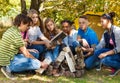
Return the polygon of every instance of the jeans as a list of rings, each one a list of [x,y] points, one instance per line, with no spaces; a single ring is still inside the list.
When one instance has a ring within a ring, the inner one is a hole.
[[[109,55],[101,59],[100,62],[104,65],[117,69],[120,69],[120,54],[112,54],[114,55]],[[111,49],[102,49],[98,51],[100,53],[101,51],[101,53],[109,51]]]
[[[78,46],[80,46],[79,42],[75,41],[72,43],[72,45],[74,49]]]
[[[75,40],[72,44],[72,46],[69,46],[74,56],[76,53],[75,49],[78,45],[79,46],[81,45],[77,42]]]
[[[110,51],[110,49],[105,48],[98,50],[97,50],[93,53],[95,54],[89,57],[85,60],[85,64],[87,69],[91,69],[91,68],[95,67],[97,61],[98,61],[104,65],[115,68],[116,69],[120,69],[120,54],[109,55],[101,59],[98,58],[98,56],[102,53],[109,51]]]
[[[40,54],[44,52],[45,50],[45,46],[43,45],[38,45],[32,44],[34,45],[28,45],[27,48],[30,49],[34,49],[38,50]]]
[[[40,68],[41,64],[39,60],[25,57],[23,54],[16,54],[13,60],[10,61],[10,65],[6,67],[8,68],[9,66],[9,70],[12,72],[20,72],[28,70],[35,70]],[[39,57],[39,53],[35,53],[31,52],[32,55],[36,58],[38,58]]]
[[[60,52],[59,47],[60,49],[60,45],[57,45],[55,48],[50,50],[46,51],[45,56],[45,58],[49,59],[51,62],[54,62],[58,56]]]
[[[100,59],[97,57],[102,53],[110,50],[108,49],[102,49],[100,50],[95,50],[93,55],[92,55],[85,59],[85,65],[86,69],[92,69],[94,67],[98,65],[98,64],[95,63],[100,63]]]

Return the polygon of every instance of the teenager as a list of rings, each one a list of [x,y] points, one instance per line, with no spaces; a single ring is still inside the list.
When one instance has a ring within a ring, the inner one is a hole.
[[[31,49],[35,49],[39,51],[40,54],[45,51],[46,47],[49,48],[50,46],[49,42],[50,42],[43,34],[40,29],[39,25],[40,23],[39,24],[40,20],[39,22],[39,16],[37,11],[33,9],[31,9],[28,13],[28,15],[32,20],[33,21],[33,25],[31,26],[30,27],[28,31],[29,44],[27,48]]]
[[[44,25],[45,23],[45,28],[46,32],[43,34],[50,40],[59,33],[60,33],[61,30],[57,28],[55,22],[50,18],[48,18],[46,19]],[[57,46],[53,46],[53,48],[47,50],[46,54],[45,52],[45,57],[47,57],[52,61],[50,62],[54,62],[59,54],[60,50],[59,49],[60,45],[55,45]]]
[[[28,30],[24,31],[26,32],[21,32],[22,37],[26,47],[27,47],[28,43],[29,43],[28,38],[28,33],[29,27]],[[27,49],[32,55],[38,59],[39,59],[39,54],[38,50],[34,49]],[[29,18],[30,24],[31,27],[33,23],[33,22],[31,18]]]
[[[62,23],[61,24],[63,32],[65,32],[67,36],[64,38],[62,42],[64,46],[62,52],[61,50],[60,54],[56,60],[55,65],[53,71],[53,75],[56,76],[64,75],[67,76],[75,77],[75,73],[77,72],[74,73],[69,71],[69,69],[67,72],[65,68],[68,68],[68,65],[65,66],[64,69],[58,70],[60,67],[60,65],[64,65],[65,54],[68,54],[69,55],[64,49],[68,48],[66,49],[69,50],[71,52],[72,52],[73,55],[76,54],[75,49],[75,47],[79,45],[79,43],[77,41],[77,30],[73,29],[72,26],[73,22],[72,22],[69,20],[64,20],[60,22]],[[59,72],[62,71],[62,73]]]
[[[77,39],[81,45],[82,47],[82,49],[84,53],[85,65],[86,69],[90,69],[93,68],[94,65],[93,65],[91,61],[93,58],[92,59],[94,49],[95,47],[98,43],[98,38],[94,30],[89,27],[89,22],[87,16],[80,16],[79,21],[78,37]]]
[[[25,32],[28,28],[30,21],[29,22],[29,17],[25,16],[27,15],[20,14],[16,16],[14,22],[14,26],[13,26],[10,28],[4,33],[0,42],[0,66],[4,66],[1,69],[2,73],[8,78],[13,80],[17,78],[10,72],[19,72],[29,70],[35,70],[40,68],[41,67],[46,67],[46,64],[42,63],[44,62],[41,62],[35,57],[29,53],[25,46],[24,42],[21,35],[21,32]]]
[[[73,53],[74,55],[75,53],[75,47],[79,45],[79,43],[77,41],[77,35],[78,31],[72,28],[72,24],[74,23],[68,20],[64,20],[61,22],[62,28],[62,29],[67,35],[68,36],[64,38],[63,42],[67,47],[68,45]]]
[[[110,76],[114,76],[119,72],[120,68],[120,53],[119,55],[120,51],[120,37],[119,32],[120,34],[120,28],[114,25],[113,22],[113,18],[115,15],[115,13],[114,12],[110,12],[112,13],[104,14],[101,16],[101,24],[102,26],[105,30],[104,34],[102,36],[100,43],[97,45],[96,50],[94,55],[97,56],[98,59],[100,59],[100,64],[99,69],[100,71],[101,67],[102,64],[112,68],[114,69],[110,74]]]

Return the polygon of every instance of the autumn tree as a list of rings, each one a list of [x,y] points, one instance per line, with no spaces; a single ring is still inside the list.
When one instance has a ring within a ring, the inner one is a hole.
[[[116,13],[117,17],[114,19],[117,20],[117,24],[120,24],[120,4],[119,0],[0,0],[0,5],[1,3],[0,8],[0,17],[7,16],[13,17],[17,14],[21,12],[26,14],[27,10],[32,9],[34,9],[40,12],[40,16],[43,17],[48,17],[55,18],[53,19],[57,22],[63,19],[68,19],[73,20],[77,17],[78,17],[86,12],[86,11],[99,12],[107,13],[113,11]]]

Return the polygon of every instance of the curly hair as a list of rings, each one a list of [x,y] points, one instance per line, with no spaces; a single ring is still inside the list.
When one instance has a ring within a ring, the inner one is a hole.
[[[23,24],[29,24],[30,26],[31,18],[23,14],[18,14],[15,18],[13,24],[15,26],[19,27],[22,21]]]

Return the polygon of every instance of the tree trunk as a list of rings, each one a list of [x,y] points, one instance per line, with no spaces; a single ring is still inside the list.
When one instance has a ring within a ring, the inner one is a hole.
[[[44,0],[31,0],[31,4],[30,9],[34,9],[38,11],[39,13],[39,9],[40,5],[43,1]]]
[[[21,13],[26,15],[27,14],[26,5],[26,1],[25,0],[21,0]]]

